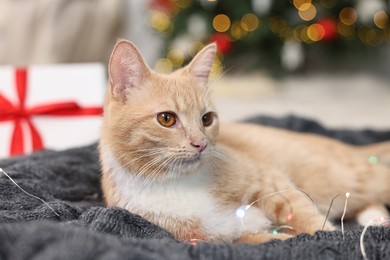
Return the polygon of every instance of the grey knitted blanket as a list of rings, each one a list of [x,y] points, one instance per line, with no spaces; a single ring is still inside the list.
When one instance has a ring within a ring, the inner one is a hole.
[[[150,223],[141,217],[119,208],[106,208],[102,203],[102,195],[99,182],[100,173],[96,145],[61,151],[43,151],[27,156],[14,158],[0,161],[0,166],[26,191],[45,200],[49,205],[24,193],[5,176],[0,176],[0,259],[73,259],[246,259],[362,259],[359,241],[363,228],[356,226],[345,232],[345,240],[340,231],[330,232],[319,232],[312,236],[303,234],[286,241],[273,241],[260,245],[241,245],[203,242],[193,245],[176,241],[172,235],[157,226]],[[334,137],[353,144],[363,144],[386,140],[390,140],[390,132],[368,131],[328,130],[315,122],[295,117],[288,117],[280,119],[265,117],[260,117],[249,120],[252,122],[292,129],[298,131],[313,132]],[[364,247],[367,253],[368,259],[390,259],[390,228],[382,227],[369,227],[364,238]]]

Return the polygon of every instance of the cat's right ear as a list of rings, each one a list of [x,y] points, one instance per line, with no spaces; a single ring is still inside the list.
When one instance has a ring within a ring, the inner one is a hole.
[[[119,40],[115,46],[110,58],[109,67],[109,81],[113,97],[120,100],[125,101],[131,89],[141,87],[142,84],[146,76],[150,73],[150,69],[146,64],[142,56],[138,50],[133,44],[128,41],[124,40]]]

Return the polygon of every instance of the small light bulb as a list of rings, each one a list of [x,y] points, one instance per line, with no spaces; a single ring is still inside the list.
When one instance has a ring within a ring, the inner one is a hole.
[[[246,209],[247,211],[246,205],[244,206],[240,206],[236,211],[236,217],[240,220],[244,218],[246,214]]]

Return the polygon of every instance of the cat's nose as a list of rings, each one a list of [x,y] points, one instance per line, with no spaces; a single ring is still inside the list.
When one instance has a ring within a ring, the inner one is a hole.
[[[199,152],[199,153],[203,152],[206,148],[208,144],[207,141],[202,140],[200,141],[196,141],[191,143],[192,146],[196,148]]]

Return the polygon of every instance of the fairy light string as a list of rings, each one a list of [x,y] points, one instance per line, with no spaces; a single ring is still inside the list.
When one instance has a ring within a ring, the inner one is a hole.
[[[315,216],[317,219],[318,215],[318,210],[316,205],[312,198],[305,192],[297,188],[292,189],[288,188],[289,189],[284,189],[279,191],[273,192],[262,197],[258,199],[247,205],[243,205],[238,208],[237,208],[235,213],[236,217],[241,223],[243,225],[244,229],[246,229],[245,222],[244,224],[244,219],[248,210],[256,203],[257,203],[265,199],[288,191],[295,190],[296,190],[304,194],[312,203],[315,212]],[[289,226],[285,225],[281,225],[281,226],[274,228],[272,231],[273,234],[278,234],[280,230],[285,229],[293,230],[293,228]],[[290,208],[290,212],[288,213],[286,217],[287,221],[291,221],[292,220],[294,216],[292,206],[291,208],[291,203],[287,200],[288,203]]]
[[[373,219],[368,222],[364,227],[359,240],[360,250],[364,260],[368,260],[368,258],[367,254],[365,250],[364,242],[364,238],[367,231],[370,226],[381,226],[390,223],[390,219],[386,219],[383,217],[378,217],[380,218]]]
[[[258,199],[247,205],[242,205],[238,208],[237,208],[235,213],[236,217],[241,223],[246,230],[245,222],[244,224],[244,219],[246,215],[248,210],[256,203],[261,201],[269,197],[291,190],[292,189],[285,189],[283,190],[277,191],[266,195]],[[346,214],[348,203],[348,199],[351,195],[348,191],[345,195],[345,200],[343,212],[341,219],[340,218],[341,224],[341,229],[343,236],[343,240],[345,239],[344,220]],[[324,230],[327,221],[334,202],[337,197],[341,196],[338,194],[332,198],[331,202],[326,215],[324,222],[323,222],[321,230]],[[293,230],[293,228],[289,226],[285,225],[278,226],[280,227],[275,227],[272,231],[273,234],[278,234],[282,229],[286,229]],[[318,210],[315,203],[311,197],[305,192],[297,188],[295,189],[301,192],[309,198],[313,204],[314,210],[315,208],[316,218],[318,215]],[[288,201],[290,208],[290,212],[286,215],[287,222],[291,221],[294,217],[293,210],[289,201]]]
[[[367,254],[365,250],[364,242],[364,238],[370,226],[379,226],[390,223],[390,219],[385,219],[384,217],[380,217],[369,221],[364,227],[359,240],[360,249],[363,259],[368,260]],[[285,189],[283,190],[277,191],[264,196],[258,199],[247,205],[243,205],[236,209],[236,216],[240,221],[245,228],[243,220],[247,212],[254,204],[267,198],[290,190],[292,189]],[[30,193],[25,190],[19,185],[0,167],[0,172],[5,176],[20,190],[27,195],[44,203],[56,216],[61,217],[46,201],[41,198]],[[350,193],[348,191],[345,195],[346,200],[345,201],[343,213],[341,219],[341,229],[343,237],[343,240],[345,240],[344,224],[344,220],[346,213],[348,202],[348,198],[350,197]],[[282,230],[286,230],[285,229],[293,231],[293,227],[286,225],[280,225],[272,230],[272,233],[276,235]],[[323,230],[331,209],[334,201],[341,194],[339,194],[332,198],[325,220],[323,224],[322,229]],[[306,195],[312,202],[317,216],[318,214],[318,210],[314,202],[310,196],[305,192],[297,188],[295,190],[299,191]],[[203,240],[197,239],[190,239],[190,245],[195,246]],[[293,217],[292,209],[290,202],[289,204],[291,209],[287,216],[287,220],[290,221]]]
[[[321,230],[323,231],[325,227],[327,221],[329,217],[330,212],[333,205],[335,199],[341,195],[339,194],[336,195],[336,196],[332,198],[331,202],[326,215],[323,225]]]
[[[341,228],[343,239],[344,241],[345,239],[344,224],[344,218],[346,214],[348,199],[350,197],[350,193],[348,191],[345,195],[346,199],[345,201],[343,213],[341,219]]]
[[[14,181],[2,168],[0,168],[0,172],[5,176],[20,190],[27,195],[42,202],[43,203],[57,216],[60,217],[60,216],[46,201],[41,198],[30,193],[25,190]]]

